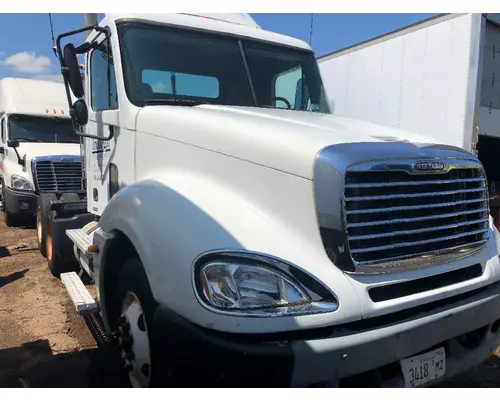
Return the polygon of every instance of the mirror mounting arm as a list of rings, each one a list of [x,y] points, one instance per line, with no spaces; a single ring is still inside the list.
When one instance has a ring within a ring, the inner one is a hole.
[[[109,135],[107,136],[93,135],[83,133],[78,130],[75,123],[77,112],[74,105],[70,108],[70,115],[72,118],[74,126],[74,129],[77,135],[82,137],[99,140],[105,141],[109,141],[113,139],[114,135],[114,130],[110,125]],[[74,104],[78,103],[78,101]]]
[[[18,148],[14,148],[14,150],[16,154],[18,160],[18,164],[24,167],[25,165],[25,160],[22,158],[21,158],[19,153],[17,149]]]
[[[17,148],[19,144],[17,141],[13,142],[8,141],[7,146],[13,148],[13,149],[17,157],[18,163],[20,165],[24,167],[25,165],[25,160],[22,158],[21,157],[17,149]]]
[[[103,136],[95,135],[91,135],[79,132],[77,132],[77,135],[82,137],[99,140],[105,141],[109,141],[113,139],[114,135],[114,130],[110,125],[110,131],[109,135],[105,137]]]
[[[20,156],[17,149],[19,146],[19,141],[15,140],[8,140],[7,142],[7,146],[14,149],[14,151],[16,154],[18,161],[19,165],[23,166],[24,168],[25,164],[25,160],[22,158]]]

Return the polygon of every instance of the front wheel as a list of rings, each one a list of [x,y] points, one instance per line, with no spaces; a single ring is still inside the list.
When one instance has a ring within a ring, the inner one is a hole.
[[[48,214],[45,227],[46,231],[45,246],[45,252],[49,270],[54,277],[59,278],[61,273],[73,271],[77,268],[77,264],[76,260],[68,261],[63,261],[58,257],[57,247],[58,243],[56,243],[57,238],[53,236],[52,227],[52,220],[55,216],[55,212],[53,211]]]
[[[46,257],[46,228],[48,221],[48,216],[52,202],[58,199],[54,193],[42,193],[38,198],[36,217],[37,239],[39,250],[42,256]]]
[[[158,386],[155,370],[153,336],[153,317],[157,304],[153,297],[142,263],[138,258],[133,258],[126,261],[120,274],[110,317],[116,332],[125,370],[133,387],[154,387]]]

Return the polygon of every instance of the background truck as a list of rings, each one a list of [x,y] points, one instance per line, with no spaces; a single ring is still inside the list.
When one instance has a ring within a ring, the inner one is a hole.
[[[1,128],[0,151],[0,167],[2,178],[1,196],[5,222],[9,227],[22,222],[32,223],[36,214],[45,215],[49,199],[56,200],[64,192],[82,192],[81,162],[79,140],[74,134],[63,84],[33,79],[3,78],[0,82],[0,120]],[[38,236],[41,243],[45,233],[38,222]],[[44,252],[44,246],[40,247]]]
[[[500,151],[500,14],[442,14],[344,49],[317,58],[327,90],[335,108],[335,115],[367,121],[408,130],[435,138],[436,142],[457,146],[477,154],[486,171],[489,185],[491,210],[496,226],[500,227],[500,162],[498,158]]]
[[[61,278],[80,315],[101,316],[107,332],[116,338],[132,386],[191,385],[328,386],[357,385],[420,386],[433,384],[485,360],[500,343],[500,265],[497,246],[499,236],[489,216],[485,173],[476,156],[462,149],[435,143],[419,134],[332,116],[314,54],[305,42],[260,29],[248,14],[107,14],[99,24],[57,36],[57,48],[76,136],[83,137],[87,200],[53,202],[48,216],[46,250],[50,271]],[[77,46],[67,42],[69,37],[88,31],[87,41]],[[94,280],[98,295],[93,299],[81,279]],[[84,85],[76,58],[86,56]]]

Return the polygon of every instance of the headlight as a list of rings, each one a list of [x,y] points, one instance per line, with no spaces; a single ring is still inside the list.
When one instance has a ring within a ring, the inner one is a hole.
[[[13,189],[29,191],[33,191],[33,185],[26,179],[20,176],[16,175],[12,175],[11,178],[11,186]]]
[[[318,302],[318,297],[305,288],[291,276],[278,269],[263,263],[247,263],[241,260],[235,261],[212,261],[198,269],[196,282],[198,291],[203,302],[212,308],[224,313],[269,316],[325,312],[335,311],[339,304],[335,301]]]

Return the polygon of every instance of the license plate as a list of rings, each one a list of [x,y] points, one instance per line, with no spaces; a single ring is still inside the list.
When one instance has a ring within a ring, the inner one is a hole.
[[[446,357],[444,348],[438,348],[438,349],[416,356],[400,360],[400,363],[404,378],[406,387],[415,387],[420,386],[439,378],[445,374],[446,368]]]

